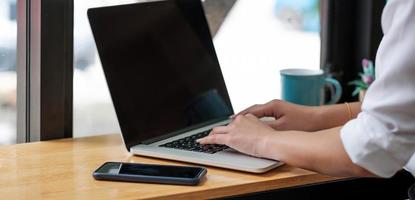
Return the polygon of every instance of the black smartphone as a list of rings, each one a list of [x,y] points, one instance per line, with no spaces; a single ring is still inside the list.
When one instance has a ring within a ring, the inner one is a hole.
[[[107,162],[106,162],[93,173],[93,177],[97,180],[121,181],[132,182],[140,182],[155,183],[168,184],[191,185],[198,185],[203,177],[207,173],[207,169],[202,167],[175,166],[165,165],[140,164],[134,163]]]

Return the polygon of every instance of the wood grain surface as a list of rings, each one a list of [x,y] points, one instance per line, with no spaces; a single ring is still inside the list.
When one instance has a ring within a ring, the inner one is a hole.
[[[131,155],[125,148],[119,134],[94,137],[60,140],[22,144],[0,147],[0,199],[200,199],[224,197],[251,193],[335,180],[340,178],[324,176],[309,171],[287,166],[283,166],[264,174],[252,174],[223,169],[208,167],[208,174],[199,186],[184,186],[98,181],[93,179],[92,174],[99,166],[108,161],[113,161],[156,164],[187,165],[192,164],[135,156]]]

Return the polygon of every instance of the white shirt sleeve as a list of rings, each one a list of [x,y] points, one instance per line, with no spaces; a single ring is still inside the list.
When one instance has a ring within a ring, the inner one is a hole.
[[[362,111],[356,119],[352,120],[345,125],[341,131],[341,138],[346,151],[351,159],[354,163],[381,177],[390,177],[405,166],[414,154],[415,150],[415,0],[390,0],[385,7],[382,19],[382,26],[385,34],[378,51],[376,63],[376,79],[368,90],[362,106]]]

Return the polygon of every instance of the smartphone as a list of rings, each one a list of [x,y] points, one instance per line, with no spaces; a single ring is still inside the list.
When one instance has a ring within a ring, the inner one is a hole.
[[[106,162],[93,173],[93,177],[97,180],[121,181],[132,182],[137,182],[156,183],[167,184],[190,185],[198,185],[207,172],[207,169],[202,167],[175,166],[165,165],[140,164],[134,163],[107,162]]]

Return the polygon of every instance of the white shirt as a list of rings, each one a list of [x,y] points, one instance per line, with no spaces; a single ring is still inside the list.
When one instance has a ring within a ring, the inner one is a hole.
[[[376,67],[376,79],[368,90],[362,106],[362,111],[356,119],[352,120],[345,125],[341,131],[341,138],[346,151],[351,159],[354,163],[381,177],[392,177],[396,172],[404,167],[413,174],[415,174],[415,61],[415,0],[389,0],[384,10],[382,18],[382,26],[384,33],[384,37],[377,52]]]

